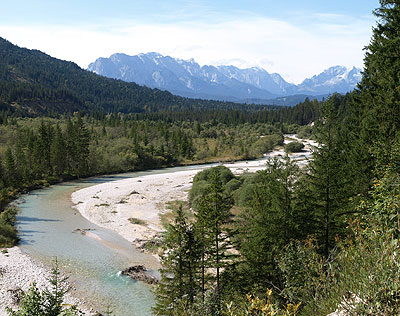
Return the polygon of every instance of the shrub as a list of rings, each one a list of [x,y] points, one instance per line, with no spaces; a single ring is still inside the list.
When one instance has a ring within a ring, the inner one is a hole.
[[[238,306],[238,305],[231,302],[226,306],[226,310],[224,314],[228,316],[286,316],[293,316],[297,315],[299,309],[300,303],[296,305],[288,304],[284,310],[280,309],[277,305],[272,303],[271,297],[272,295],[272,291],[268,289],[267,294],[267,299],[266,301],[256,296],[247,295],[247,302]]]
[[[308,125],[304,126],[302,126],[298,129],[297,136],[302,139],[309,139],[313,137],[313,127]]]
[[[19,239],[17,233],[18,233],[15,227],[14,226],[16,222],[16,215],[17,211],[14,207],[9,207],[4,210],[0,215],[0,247],[12,247],[16,245],[18,243]]]
[[[223,185],[227,183],[232,179],[234,178],[234,176],[230,169],[224,166],[216,166],[218,167],[209,168],[197,173],[193,180],[194,185],[196,182],[204,180],[205,181],[210,182],[212,175],[216,172],[218,175],[218,179],[223,182],[222,183]]]
[[[301,152],[303,150],[304,146],[304,144],[300,142],[291,142],[285,145],[285,152],[290,153]]]

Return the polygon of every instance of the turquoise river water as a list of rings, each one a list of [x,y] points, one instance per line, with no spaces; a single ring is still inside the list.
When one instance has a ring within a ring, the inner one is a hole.
[[[66,273],[74,287],[72,294],[79,298],[83,297],[95,310],[105,311],[110,304],[115,316],[145,316],[152,315],[151,307],[154,303],[154,297],[150,287],[142,282],[137,282],[118,274],[119,271],[136,264],[143,264],[156,268],[158,264],[154,257],[140,252],[127,241],[114,232],[97,226],[84,218],[72,206],[71,195],[75,190],[101,183],[151,174],[159,174],[192,169],[200,166],[171,168],[152,171],[130,173],[112,176],[104,176],[63,183],[44,189],[34,191],[21,197],[18,202],[20,210],[17,219],[21,240],[21,248],[34,258],[45,264],[51,265],[56,256],[62,271]],[[92,233],[98,236],[99,240],[74,232],[78,228],[93,229]]]
[[[134,281],[119,274],[121,270],[136,264],[143,264],[156,270],[159,264],[154,257],[140,252],[127,241],[114,232],[97,226],[84,218],[73,207],[71,200],[71,194],[76,190],[101,183],[146,175],[168,173],[194,169],[202,169],[216,165],[209,165],[180,167],[141,172],[136,172],[110,176],[103,176],[58,184],[42,190],[37,190],[23,196],[18,200],[20,211],[17,218],[22,250],[46,265],[51,265],[56,257],[62,271],[68,275],[73,287],[73,295],[78,298],[84,298],[85,302],[98,311],[103,312],[109,304],[115,316],[152,316],[151,307],[154,303],[154,296],[149,286],[141,282]],[[91,233],[100,238],[92,238],[73,231],[77,229],[92,229]]]

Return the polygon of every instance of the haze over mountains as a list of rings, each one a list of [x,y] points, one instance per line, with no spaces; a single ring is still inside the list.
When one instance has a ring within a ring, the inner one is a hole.
[[[277,73],[270,74],[264,69],[257,67],[242,69],[232,66],[201,66],[192,59],[188,60],[178,59],[156,53],[141,54],[133,56],[118,53],[106,58],[99,58],[88,66],[88,70],[106,77],[118,79],[168,91],[179,96],[241,102],[268,103],[287,105],[293,105],[304,100],[307,96],[321,98],[335,92],[344,93],[353,90],[361,79],[361,69],[354,67],[350,69],[343,66],[334,66],[311,78],[306,79],[301,83],[297,85],[287,82]]]

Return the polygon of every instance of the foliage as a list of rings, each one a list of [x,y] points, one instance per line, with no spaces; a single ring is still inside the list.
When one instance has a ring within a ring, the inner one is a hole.
[[[73,316],[84,315],[74,306],[67,306],[64,302],[64,297],[69,289],[66,283],[66,278],[62,278],[59,271],[57,261],[56,261],[53,268],[51,278],[49,279],[51,286],[50,288],[40,292],[35,283],[32,284],[28,291],[23,297],[19,308],[16,312],[7,307],[8,315],[11,316]]]
[[[294,153],[301,152],[303,150],[304,146],[304,144],[300,142],[294,141],[296,142],[291,142],[285,145],[285,152],[288,153]]]
[[[363,230],[355,223],[352,230],[354,234],[340,244],[341,250],[334,258],[333,263],[319,273],[321,280],[318,287],[312,288],[317,290],[313,299],[304,302],[305,307],[301,314],[308,315],[324,315],[337,310],[347,315],[398,315],[400,308],[400,272],[398,258],[400,246],[397,239],[393,239],[390,233],[377,232],[373,227]]]
[[[315,149],[313,153],[313,159],[310,163],[310,171],[306,174],[307,179],[302,194],[306,196],[306,207],[312,211],[312,218],[309,220],[314,222],[313,227],[315,230],[308,232],[315,235],[323,253],[327,258],[335,243],[335,237],[343,235],[349,218],[354,212],[353,204],[351,202],[351,198],[355,194],[353,184],[353,178],[348,177],[350,173],[346,155],[344,139],[345,131],[341,122],[344,111],[343,104],[340,97],[333,95],[324,105],[322,111],[323,118],[315,124],[315,130],[316,139],[320,146]]]
[[[267,294],[267,299],[266,301],[256,296],[247,295],[247,302],[244,304],[238,306],[232,302],[227,305],[226,310],[224,314],[228,316],[296,316],[300,305],[300,303],[296,305],[288,304],[283,310],[274,304],[273,305],[271,297],[272,295],[272,291],[268,289]]]
[[[318,253],[318,246],[313,238],[311,237],[303,242],[298,240],[293,240],[283,248],[278,257],[278,265],[283,277],[283,290],[281,294],[289,301],[297,301],[302,302],[302,306],[306,306],[311,302],[315,300],[316,302],[327,293],[327,285],[329,274],[326,273],[327,267],[329,268],[328,262],[323,256]]]
[[[314,137],[313,132],[313,127],[309,125],[305,125],[298,128],[297,133],[298,138],[303,139],[311,139]]]
[[[380,7],[373,12],[379,21],[373,30],[373,34],[370,43],[366,48],[366,52],[364,60],[365,65],[363,78],[359,86],[360,93],[359,100],[356,105],[362,110],[360,136],[363,140],[365,144],[370,144],[384,155],[390,153],[391,147],[391,143],[398,133],[400,127],[400,123],[398,119],[400,115],[400,77],[398,76],[400,69],[400,60],[395,57],[400,55],[400,39],[398,35],[398,31],[400,24],[400,5],[398,1],[394,0],[380,0]]]
[[[200,291],[200,287],[198,283],[199,277],[199,269],[198,271],[200,252],[200,241],[194,225],[189,223],[183,211],[182,207],[180,207],[175,218],[174,223],[168,225],[165,233],[162,239],[162,245],[163,253],[161,256],[161,261],[163,268],[160,270],[161,274],[161,279],[155,291],[157,302],[153,309],[156,315],[176,315],[176,312],[184,305],[186,310],[194,306],[197,296]]]
[[[0,247],[11,247],[17,244],[19,240],[15,226],[16,220],[16,216],[17,210],[13,207],[8,207],[0,213]]]
[[[294,220],[294,191],[296,187],[296,179],[299,173],[298,167],[287,157],[283,160],[273,159],[268,162],[265,170],[257,172],[258,176],[258,180],[253,187],[253,195],[247,206],[236,220],[235,227],[238,233],[235,239],[238,249],[244,258],[243,272],[246,276],[248,284],[256,289],[261,290],[272,285],[279,287],[281,283],[275,258],[280,249],[286,245],[292,238],[296,238],[297,232],[296,224]]]

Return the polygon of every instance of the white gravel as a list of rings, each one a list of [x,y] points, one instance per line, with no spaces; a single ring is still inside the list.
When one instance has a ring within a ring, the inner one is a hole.
[[[12,292],[20,289],[26,292],[34,281],[37,284],[38,288],[42,290],[49,287],[49,283],[48,280],[51,275],[50,270],[35,261],[29,256],[23,253],[19,247],[13,247],[0,252],[0,316],[7,316],[6,307],[15,309],[18,307],[14,303]],[[89,315],[88,311],[84,308],[79,300],[67,294],[64,301],[68,304],[76,304]]]
[[[159,216],[167,212],[167,203],[173,200],[186,200],[192,184],[193,177],[203,168],[198,169],[144,176],[114,181],[96,185],[76,191],[72,194],[72,201],[79,212],[87,219],[95,224],[115,231],[138,247],[143,240],[152,240],[163,228]],[[254,172],[265,169],[267,157],[284,156],[284,149],[282,147],[266,155],[265,159],[224,164],[227,167],[231,169],[234,174],[240,174],[244,172]],[[308,160],[303,157],[311,154],[312,146],[317,144],[312,141],[299,139],[292,135],[286,135],[285,143],[295,140],[303,142],[305,147],[303,152],[291,154],[290,157],[297,160],[300,166],[307,164]],[[139,219],[143,224],[132,224],[128,218]]]

